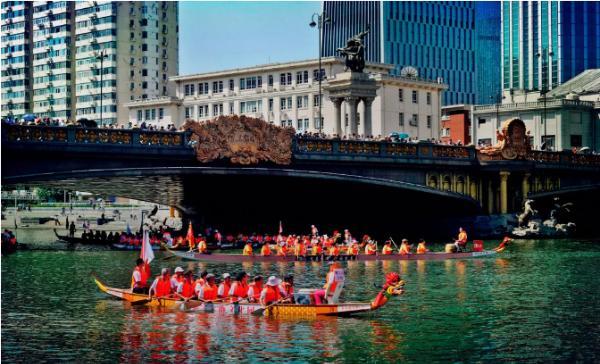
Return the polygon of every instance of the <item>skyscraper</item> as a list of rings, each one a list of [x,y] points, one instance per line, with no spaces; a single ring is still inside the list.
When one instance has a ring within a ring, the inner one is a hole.
[[[416,69],[419,76],[431,79],[442,77],[449,87],[444,96],[444,104],[474,103],[484,98],[500,89],[500,65],[476,68],[476,63],[482,59],[477,50],[481,49],[490,57],[496,47],[499,57],[500,42],[491,35],[500,33],[499,22],[499,7],[491,5],[479,13],[476,3],[460,1],[456,2],[411,1],[405,2],[342,2],[324,1],[323,9],[332,20],[324,28],[323,51],[325,56],[335,56],[337,48],[345,44],[345,40],[370,25],[371,33],[366,37],[367,61],[390,63],[396,66],[392,73],[397,75],[409,67]],[[485,14],[486,29],[476,27],[478,14]],[[497,19],[496,23],[487,20],[494,17],[495,10]]]
[[[38,1],[34,2],[8,1],[2,4],[2,115],[19,117],[27,113],[33,113],[37,116],[70,119],[86,118],[95,120],[101,124],[114,124],[128,121],[128,113],[123,104],[132,100],[150,98],[168,94],[168,77],[178,74],[178,2],[133,1],[123,2],[99,1]]]
[[[568,1],[529,1],[525,2],[515,1],[502,1],[502,83],[504,89],[546,90],[555,87],[587,69],[600,67],[600,3],[593,1],[574,2]]]

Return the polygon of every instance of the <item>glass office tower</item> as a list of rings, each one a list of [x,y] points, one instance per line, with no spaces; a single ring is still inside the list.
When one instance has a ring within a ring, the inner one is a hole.
[[[385,2],[341,2],[325,1],[322,8],[332,20],[324,26],[323,52],[326,57],[336,55],[336,48],[343,46],[348,38],[370,25],[371,31],[366,40],[368,61],[389,63],[395,65],[394,74],[399,74],[404,67],[411,66],[417,69],[420,77],[431,79],[442,78],[450,87],[445,93],[443,102],[445,105],[477,102],[481,98],[489,98],[489,93],[496,93],[500,88],[500,70],[499,61],[477,69],[476,65],[480,60],[478,48],[482,49],[491,60],[493,52],[497,48],[497,58],[500,59],[500,39],[494,39],[493,34],[500,34],[499,21],[499,4],[485,8],[487,19],[496,15],[496,22],[485,20],[488,28],[476,28],[478,9],[476,2],[435,2],[431,1]],[[482,73],[481,82],[476,72]],[[496,85],[490,85],[495,79]]]
[[[555,87],[587,69],[599,67],[600,63],[600,3],[589,1],[584,2],[556,1],[502,1],[502,84],[504,89],[517,89],[546,90]]]

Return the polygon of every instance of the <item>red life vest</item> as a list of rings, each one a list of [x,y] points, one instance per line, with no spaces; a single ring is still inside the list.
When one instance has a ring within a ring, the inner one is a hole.
[[[223,297],[227,297],[229,296],[230,286],[228,283],[224,282],[220,284],[224,287],[223,292]]]
[[[138,266],[137,265],[134,269],[134,274],[137,270],[140,274],[140,280],[138,284],[136,286],[135,281],[133,274],[132,273],[132,277],[131,288],[135,287],[139,288],[146,287],[148,277],[144,269],[142,269]]]
[[[254,298],[254,300],[258,301],[260,297],[263,288],[261,283],[259,286],[256,282],[249,284],[253,289],[253,296],[250,298]]]
[[[247,297],[248,285],[240,282],[236,282],[232,285],[233,293],[232,297],[243,298]]]
[[[217,293],[218,289],[216,285],[212,285],[212,286],[207,283],[203,285],[203,299],[206,300],[213,300],[217,299]]]
[[[269,246],[268,244],[264,244],[262,248],[261,247],[261,252],[262,256],[269,256],[271,255],[271,251]]]
[[[168,296],[171,292],[171,286],[170,277],[166,277],[168,278],[164,279],[162,277],[158,278],[158,281],[155,289],[155,293],[157,297],[163,297]]]
[[[183,283],[183,285],[181,295],[186,298],[189,298],[194,296],[194,285],[190,282],[187,280],[186,279]]]
[[[276,286],[266,286],[265,288],[266,292],[265,299],[265,304],[269,304],[280,300],[281,298],[280,291],[279,293],[279,288]]]
[[[280,286],[280,287],[285,293],[286,297],[288,297],[293,296],[294,292],[294,288],[293,287],[290,283],[286,282],[282,282]]]

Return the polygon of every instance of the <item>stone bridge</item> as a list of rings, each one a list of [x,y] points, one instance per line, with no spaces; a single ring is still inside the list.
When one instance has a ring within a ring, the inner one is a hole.
[[[234,212],[249,219],[268,210],[273,219],[299,209],[298,205],[309,204],[311,216],[334,216],[368,215],[367,211],[389,207],[393,213],[387,217],[392,224],[402,216],[417,214],[432,216],[445,213],[461,215],[506,213],[520,210],[524,196],[541,198],[572,193],[598,192],[600,185],[600,156],[575,154],[568,152],[549,152],[533,151],[521,160],[507,160],[482,155],[473,147],[448,146],[425,143],[402,143],[349,141],[293,138],[291,162],[284,165],[268,162],[251,165],[234,164],[223,158],[204,163],[198,162],[191,132],[165,132],[136,130],[2,125],[2,183],[4,187],[41,184],[156,202],[177,207],[185,212],[192,212],[198,207],[224,217]],[[302,215],[309,212],[302,208],[290,215]]]

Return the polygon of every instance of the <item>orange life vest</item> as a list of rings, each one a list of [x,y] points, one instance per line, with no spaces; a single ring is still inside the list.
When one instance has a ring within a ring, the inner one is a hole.
[[[293,287],[290,283],[286,282],[282,282],[280,286],[281,289],[284,293],[285,291],[285,296],[288,297],[293,296],[294,292],[294,288]]]
[[[271,254],[271,250],[268,244],[264,244],[261,249],[261,255],[264,256],[270,256]]]
[[[282,246],[278,245],[278,249],[277,254],[279,256],[283,256],[287,255],[287,248],[284,246]]]
[[[302,243],[297,243],[295,247],[295,255],[298,256],[304,255],[304,247]]]
[[[358,244],[353,244],[348,250],[348,254],[353,255],[358,255],[359,249]]]
[[[388,245],[384,245],[384,246],[382,250],[382,254],[387,255],[391,255],[393,253],[393,249]]]
[[[140,273],[140,277],[141,277],[139,282],[137,286],[134,278],[132,273],[131,288],[138,287],[136,288],[146,287],[148,277],[144,269],[139,268],[141,267],[136,266],[134,269],[134,274],[136,270]]]
[[[166,276],[168,277],[164,280],[163,277],[159,277],[158,280],[155,290],[156,297],[164,297],[170,295],[171,291],[171,286],[170,277]]]
[[[402,255],[406,255],[410,254],[410,246],[408,244],[402,243],[400,249],[399,248],[399,253]]]
[[[256,282],[249,284],[249,287],[253,287],[253,296],[250,298],[254,298],[254,300],[258,301],[260,298],[261,293],[263,288],[261,283],[259,286]]]
[[[459,233],[458,238],[458,242],[462,244],[466,244],[468,240],[467,235],[467,233],[463,231],[464,232]]]
[[[329,291],[331,292],[335,291],[336,285],[337,287],[337,282],[334,280],[330,285],[329,280],[331,275],[334,275],[334,272],[328,272],[326,278],[326,282],[323,288],[324,288],[326,291],[329,286]]]
[[[223,297],[228,297],[230,289],[230,285],[228,283],[224,282],[220,284],[224,287],[223,292]]]
[[[340,248],[336,245],[332,246],[334,247],[331,247],[329,255],[332,256],[338,256],[340,252]]]
[[[202,239],[199,243],[198,247],[198,251],[201,253],[206,253],[207,251],[207,246],[205,241],[203,240]]]
[[[253,254],[253,252],[251,244],[246,244],[243,250],[243,255],[248,256]]]
[[[232,286],[233,292],[233,297],[243,298],[247,297],[248,285],[240,282],[234,282]]]
[[[215,285],[211,285],[207,283],[203,285],[203,300],[213,300],[217,299],[217,295],[218,287]]]
[[[267,286],[264,288],[266,291],[265,300],[265,304],[269,304],[280,300],[281,299],[281,295],[278,287],[276,286]]]
[[[189,280],[185,280],[183,283],[181,295],[182,296],[186,298],[189,298],[194,296],[194,285],[193,283],[188,281]]]
[[[417,248],[417,254],[423,254],[427,252],[427,250],[424,243],[419,243],[418,247]]]
[[[372,246],[374,245],[369,243],[369,244],[366,245],[365,250],[365,254],[370,255],[374,255],[376,254],[376,250],[374,246]]]

